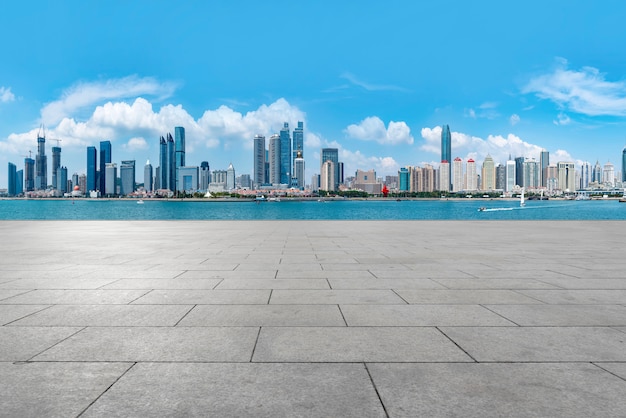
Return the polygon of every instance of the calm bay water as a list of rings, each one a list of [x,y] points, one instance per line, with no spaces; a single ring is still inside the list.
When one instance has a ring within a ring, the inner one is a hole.
[[[297,219],[310,220],[626,220],[626,204],[613,200],[573,201],[528,201],[523,209],[517,201],[487,200],[437,200],[397,201],[393,199],[380,201],[293,201],[285,200],[278,202],[178,201],[146,200],[143,205],[131,200],[92,200],[86,199],[34,200],[0,200],[0,220],[289,220]],[[479,207],[486,207],[487,211],[479,211]]]

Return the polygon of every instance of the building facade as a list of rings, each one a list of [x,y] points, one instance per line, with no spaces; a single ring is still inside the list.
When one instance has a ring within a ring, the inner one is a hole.
[[[265,177],[265,157],[266,153],[265,146],[265,137],[262,135],[255,135],[254,140],[253,149],[253,176],[256,187],[264,185],[267,181]]]

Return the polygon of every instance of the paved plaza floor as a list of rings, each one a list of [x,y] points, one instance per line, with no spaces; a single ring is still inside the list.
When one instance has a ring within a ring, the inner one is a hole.
[[[19,417],[75,416],[348,417],[529,417],[626,417],[626,222],[372,221],[4,221],[0,225],[0,416]]]

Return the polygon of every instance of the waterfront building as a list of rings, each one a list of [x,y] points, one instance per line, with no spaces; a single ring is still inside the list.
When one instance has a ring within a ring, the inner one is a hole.
[[[547,168],[550,163],[549,162],[549,153],[547,150],[543,149],[540,154],[540,173],[541,181],[540,183],[541,187],[546,188],[547,186]]]
[[[408,167],[401,167],[398,173],[398,183],[399,181],[398,190],[401,191],[409,191],[409,178],[410,176]]]
[[[450,165],[448,160],[442,160],[439,167],[439,191],[449,192],[451,183],[450,178]]]
[[[155,190],[163,189],[167,189],[168,180],[167,175],[167,142],[163,136],[160,136],[159,141],[159,165],[156,171],[156,176],[157,180],[155,186]]]
[[[16,171],[16,185],[15,194],[19,196],[23,194],[24,176],[24,170],[22,169]]]
[[[496,170],[496,174],[495,189],[500,190],[505,190],[506,186],[506,166],[502,164],[498,164],[498,165],[495,170]]]
[[[581,164],[580,189],[585,189],[589,187],[589,185],[591,182],[592,171],[591,164],[587,161],[586,161]]]
[[[506,165],[506,182],[505,191],[510,192],[513,190],[516,184],[516,165],[515,161],[511,159],[511,156],[509,156],[509,160],[507,160]]]
[[[113,196],[117,194],[116,186],[117,174],[117,163],[107,163],[104,170],[105,184],[105,195],[109,196]]]
[[[302,154],[302,150],[298,150],[296,157],[294,161],[294,181],[292,185],[297,188],[303,190],[305,187],[305,161]]]
[[[524,182],[524,166],[525,158],[523,157],[516,157],[514,161],[515,161],[515,181],[514,185],[516,185],[520,187],[525,187]]]
[[[303,156],[304,143],[303,122],[298,120],[297,127],[293,130],[292,147],[292,158],[293,162],[292,175],[297,178],[296,167],[296,160],[298,157],[298,150]],[[301,187],[298,185],[302,184],[302,189],[304,186],[304,178],[300,178],[295,187]]]
[[[230,162],[229,166],[226,171],[227,172],[226,183],[226,190],[230,191],[235,189],[235,185],[236,183],[235,181],[236,177],[235,170],[232,164]]]
[[[17,172],[16,165],[10,162],[8,162],[8,185],[7,190],[8,196],[12,197],[17,195]]]
[[[281,181],[281,140],[279,134],[275,134],[270,137],[269,142],[269,183],[273,185],[278,185]]]
[[[333,161],[329,159],[323,163],[321,167],[320,182],[319,189],[327,191],[335,191],[337,183],[335,177],[336,170],[335,165],[336,165]]]
[[[211,182],[211,179],[209,163],[206,161],[202,161],[200,166],[199,181],[199,189],[204,191],[208,190],[209,183]]]
[[[185,153],[185,131],[184,127],[175,127],[175,171],[178,171],[180,168],[186,166]],[[176,182],[179,177],[177,172],[175,172]],[[176,190],[179,190],[178,185],[180,184],[177,182],[176,185]]]
[[[523,164],[523,173],[524,175],[522,187],[529,189],[535,189],[539,188],[541,179],[540,176],[540,164],[534,159],[526,159]]]
[[[451,134],[450,130],[449,125],[444,125],[446,126],[442,126],[441,141],[441,161],[452,162],[451,143]],[[448,167],[448,176],[449,181],[453,181],[452,168],[449,164]],[[450,191],[450,186],[448,186],[447,190]]]
[[[600,184],[603,182],[603,173],[601,165],[600,165],[598,160],[597,160],[595,165],[594,166],[592,174],[592,181],[597,183]]]
[[[291,185],[291,170],[292,164],[291,145],[291,141],[289,128],[289,124],[286,122],[284,122],[284,126],[280,131],[280,164],[280,183],[282,184]]]
[[[603,178],[602,182],[607,186],[612,187],[615,185],[615,174],[614,165],[609,161],[604,165],[603,170]]]
[[[465,189],[469,191],[474,191],[478,190],[478,186],[477,181],[478,181],[475,161],[471,158],[468,158],[466,165],[466,173],[465,177],[466,181],[466,185]]]
[[[78,178],[78,182],[79,190],[83,195],[85,195],[87,191],[87,176],[84,174],[80,174]]]
[[[353,188],[367,192],[369,194],[380,194],[382,190],[382,184],[377,180],[376,176],[376,172],[372,169],[367,171],[357,170],[355,174],[355,178],[353,184]]]
[[[464,179],[463,166],[463,161],[460,157],[456,157],[453,162],[452,173],[453,177],[452,186],[452,192],[458,192],[463,190]]]
[[[112,163],[112,149],[110,141],[100,141],[100,156],[99,160],[100,172],[100,186],[99,190],[104,194],[107,194],[106,189],[107,191],[106,184],[107,179],[106,170],[106,165]],[[113,184],[113,194],[115,194],[115,184]]]
[[[58,183],[58,184],[56,188],[61,194],[65,193],[69,191],[68,182],[68,172],[67,167],[63,166],[62,166],[57,169]]]
[[[253,159],[253,174],[254,182],[257,188],[267,183],[265,176],[266,151],[265,146],[265,137],[262,135],[255,135],[254,140],[253,146],[254,150]],[[295,139],[295,132],[294,137]]]
[[[177,169],[178,177],[177,181],[180,188],[179,192],[193,193],[199,190],[199,167],[195,166],[184,166]]]
[[[620,177],[622,182],[626,182],[626,146],[622,151],[622,164],[621,177]]]
[[[546,170],[547,175],[546,184],[548,191],[552,192],[559,189],[558,168],[556,164],[549,164]]]
[[[87,182],[86,188],[87,186],[88,191],[93,191],[98,189],[99,185],[97,181],[97,152],[96,147],[90,145],[87,149],[87,170],[86,174]]]
[[[575,166],[573,162],[557,162],[558,182],[558,188],[565,192],[574,192],[576,189],[576,173]]]
[[[343,183],[343,164],[339,164],[338,149],[336,148],[322,148],[321,153],[321,164],[323,165],[325,162],[330,161],[333,163],[333,167],[335,171],[333,174],[333,178],[335,182],[333,186],[332,190],[337,190],[340,183]]]
[[[24,161],[24,191],[28,192],[30,191],[34,191],[35,179],[35,160],[27,156]]]
[[[120,195],[125,196],[131,194],[136,190],[135,183],[135,160],[125,160],[121,161],[119,173],[120,177]]]
[[[146,164],[144,167],[144,190],[147,192],[151,192],[154,190],[153,171],[153,166],[151,165],[149,160],[147,160]]]
[[[242,174],[242,175],[238,177],[238,183],[241,188],[248,189],[252,189],[252,180],[250,175],[248,174]]]
[[[167,189],[175,193],[176,191],[176,177],[175,146],[175,142],[170,132],[166,136],[166,161],[165,172],[167,180]]]
[[[40,134],[37,139],[38,149],[36,156],[35,163],[35,190],[47,190],[47,157],[45,154],[45,134],[42,135]]]
[[[62,188],[58,178],[58,171],[61,166],[61,148],[57,146],[58,147],[52,147],[52,188],[59,190]]]
[[[481,190],[490,191],[496,189],[496,177],[495,164],[493,159],[488,153],[483,163],[481,174]]]

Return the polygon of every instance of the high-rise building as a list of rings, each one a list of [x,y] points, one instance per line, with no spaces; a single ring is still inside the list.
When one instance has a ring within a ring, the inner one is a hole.
[[[335,165],[336,165],[332,160],[328,159],[321,165],[320,183],[319,188],[320,190],[331,191],[335,191],[336,180],[335,177],[336,170]]]
[[[207,191],[211,180],[209,163],[206,161],[202,161],[200,166],[199,181],[199,189],[205,191]]]
[[[626,182],[626,146],[622,151],[622,161],[621,180],[622,182]]]
[[[58,180],[58,175],[57,171],[61,166],[61,148],[58,146],[52,148],[52,188],[54,189],[61,190],[62,183]]]
[[[235,183],[236,175],[235,170],[231,162],[228,168],[227,167],[226,189],[229,191],[235,189]]]
[[[68,191],[68,172],[67,167],[63,166],[62,166],[57,169],[57,180],[58,182],[57,189],[61,194],[69,192]]]
[[[106,166],[112,162],[112,147],[110,141],[100,141],[100,154],[99,158],[100,174],[100,186],[99,190],[104,194],[115,194],[115,182],[112,187],[107,189],[107,179]],[[114,190],[110,193],[106,190]]]
[[[509,155],[509,160],[507,160],[506,165],[506,184],[505,191],[510,192],[513,190],[516,184],[516,163]]]
[[[289,126],[287,122],[285,122],[283,127],[280,131],[280,183],[290,185],[291,183],[292,158],[291,151],[291,140],[290,135]]]
[[[35,183],[35,162],[32,158],[26,157],[24,161],[24,191],[28,192],[30,191],[34,191]]]
[[[339,185],[343,179],[343,175],[340,175],[340,171],[343,171],[339,165],[338,148],[322,148],[321,153],[321,157],[320,162],[322,166],[327,160],[333,162],[333,168],[335,171],[333,175],[333,179],[335,183],[332,190],[337,190]],[[322,185],[319,186],[322,187]]]
[[[178,168],[178,183],[181,189],[179,190],[180,192],[193,193],[197,191],[199,187],[199,183],[198,179],[199,169],[197,166],[186,166]]]
[[[254,177],[254,182],[257,188],[267,182],[265,178],[265,156],[266,152],[265,147],[265,137],[262,135],[255,135],[253,147],[254,147],[253,163]]]
[[[477,182],[478,180],[477,176],[476,163],[472,158],[468,158],[466,166],[466,176],[465,174],[466,182],[466,190],[470,191],[474,191],[478,190],[478,186]]]
[[[99,185],[97,182],[97,149],[93,146],[89,146],[87,149],[87,170],[86,174],[87,182],[86,186],[88,191],[94,191],[99,189]]]
[[[497,167],[496,165],[496,175],[495,188],[498,190],[505,190],[506,186],[506,166],[499,163]]]
[[[595,165],[594,166],[592,174],[592,181],[597,183],[600,184],[603,182],[603,172],[598,160],[597,160]]]
[[[144,167],[144,190],[148,192],[150,192],[154,190],[153,188],[154,184],[153,179],[154,179],[153,174],[153,167],[150,162],[149,159]]]
[[[294,161],[294,178],[295,180],[293,184],[296,187],[301,190],[305,188],[305,162],[301,150],[298,150],[296,157]]]
[[[551,192],[555,190],[559,189],[559,177],[558,168],[556,164],[549,164],[546,170],[546,185],[547,189]]]
[[[186,166],[185,157],[185,131],[184,127],[175,127],[175,169],[177,172],[179,168]],[[178,181],[178,176],[175,172],[176,181]],[[175,190],[179,189],[177,186]],[[175,184],[178,186],[178,182]]]
[[[541,184],[540,182],[541,187],[546,188],[547,186],[547,168],[550,163],[549,162],[549,152],[545,149],[541,151],[540,156]]]
[[[41,134],[37,137],[38,149],[35,161],[35,190],[47,190],[47,157],[45,154],[45,134],[41,135]]]
[[[587,161],[586,161],[581,164],[581,172],[580,187],[581,189],[585,189],[589,187],[589,183],[591,182],[592,171],[591,164]]]
[[[456,157],[453,162],[452,175],[453,173],[452,190],[454,192],[458,192],[463,190],[464,179],[463,170],[463,161],[460,157]]]
[[[298,120],[297,127],[293,130],[292,147],[292,157],[293,163],[292,176],[297,177],[296,172],[295,165],[295,161],[298,156],[298,150],[303,156],[304,145],[303,122]],[[302,183],[303,185],[305,180],[300,178],[296,185]]]
[[[496,177],[495,164],[493,159],[488,153],[483,163],[481,174],[482,183],[480,188],[485,191],[490,191],[496,189]]]
[[[450,168],[450,164],[448,160],[442,160],[439,167],[439,187],[440,191],[449,192],[451,184],[450,175],[451,171]]]
[[[515,161],[515,185],[516,185],[520,187],[524,187],[524,167],[525,157],[516,157],[514,161]]]
[[[82,194],[86,194],[87,192],[87,176],[84,174],[80,174],[79,177],[78,181],[79,189]]]
[[[23,194],[24,176],[24,170],[22,169],[23,170],[18,170],[16,173],[16,187],[15,194],[19,196]]]
[[[175,150],[175,143],[172,136],[169,132],[167,135],[167,159],[165,168],[167,179],[167,189],[173,192],[176,192],[176,173]]]
[[[615,174],[614,165],[609,161],[604,165],[603,170],[603,183],[609,187],[613,187],[615,184]]]
[[[167,143],[164,137],[160,135],[159,142],[159,164],[156,175],[157,179],[156,189],[167,189],[168,180],[167,173]]]
[[[409,191],[409,168],[407,167],[402,167],[398,172],[398,183],[399,181],[398,190],[401,191]]]
[[[279,135],[275,134],[270,137],[269,142],[269,183],[273,185],[278,185],[281,181],[281,140]]]
[[[524,177],[522,186],[527,189],[536,189],[540,187],[541,177],[540,175],[541,171],[540,167],[540,163],[534,159],[526,159],[523,164],[523,171]]]
[[[125,160],[121,162],[120,167],[119,173],[120,179],[120,195],[124,196],[128,195],[132,193],[136,190],[135,183],[135,160]]]
[[[108,196],[112,196],[117,194],[116,186],[117,174],[117,165],[114,163],[106,163],[104,171],[105,182],[105,186],[104,193]]]
[[[448,162],[448,176],[449,181],[452,181],[452,166],[449,164],[452,162],[451,143],[451,134],[449,126],[445,125],[446,126],[442,126],[441,141],[441,162],[443,163],[444,161]],[[445,189],[445,186],[441,185],[440,184],[440,188]],[[449,191],[450,187],[448,186],[447,190]],[[441,172],[441,166],[440,169]],[[440,176],[441,179],[441,173]]]
[[[16,196],[17,194],[16,190],[17,188],[17,174],[16,165],[10,162],[8,162],[8,186],[7,188],[8,196]]]
[[[574,192],[576,189],[576,179],[575,166],[573,162],[558,162],[557,166],[558,176],[558,188],[566,192]]]

